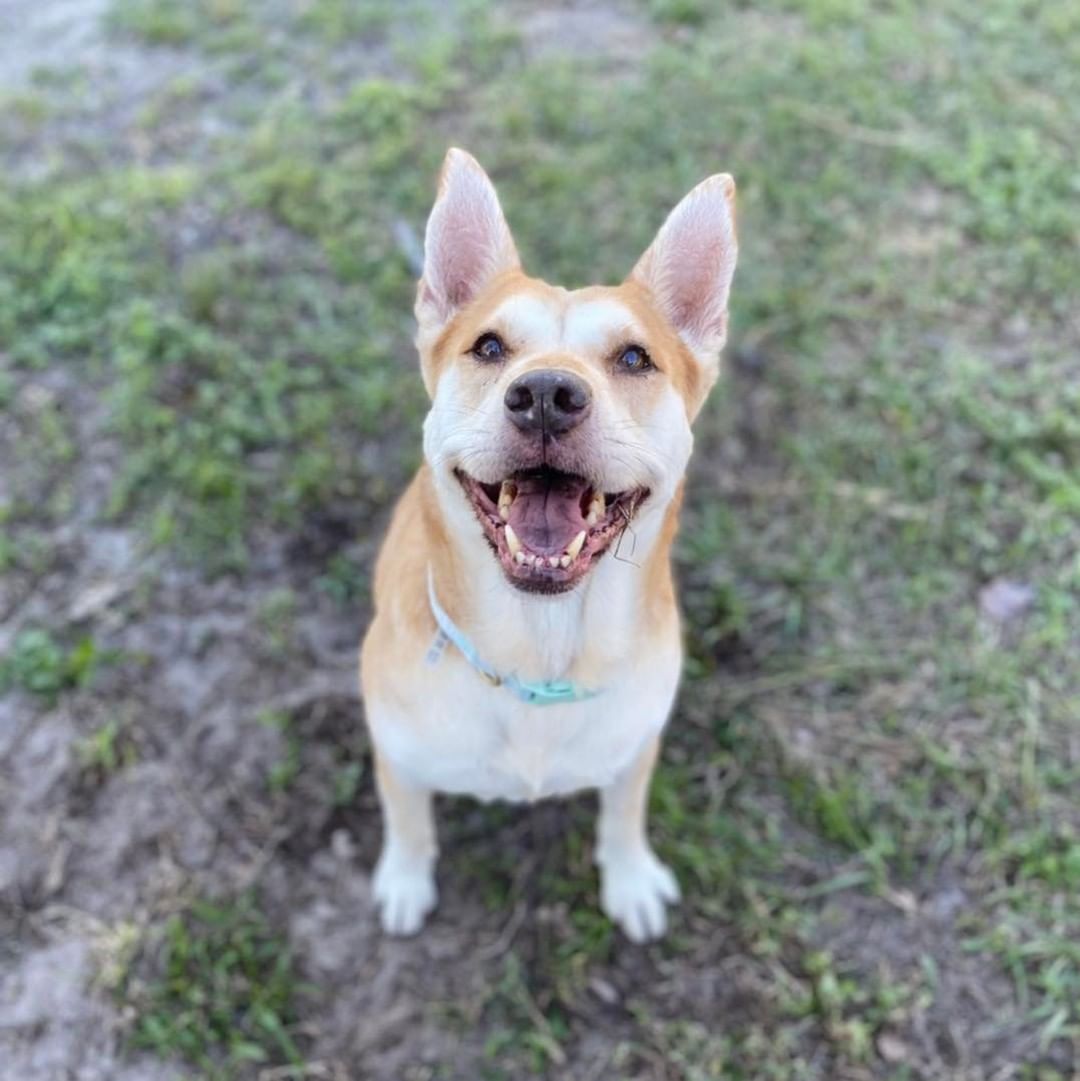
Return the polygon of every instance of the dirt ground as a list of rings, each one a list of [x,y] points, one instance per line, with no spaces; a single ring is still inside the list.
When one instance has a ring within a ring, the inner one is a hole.
[[[168,547],[147,548],[143,524],[108,512],[126,448],[110,423],[101,384],[71,364],[32,369],[4,365],[10,408],[0,413],[1,505],[35,474],[22,450],[47,414],[65,417],[70,444],[63,467],[69,510],[37,536],[50,558],[0,577],[0,657],[25,627],[46,626],[67,641],[89,633],[105,656],[92,682],[54,697],[17,690],[0,695],[0,1080],[8,1081],[162,1081],[192,1076],[190,1065],[129,1047],[135,1013],[120,985],[153,979],[155,930],[198,898],[256,894],[272,925],[289,943],[302,982],[294,1031],[306,1065],[239,1071],[237,1078],[423,1079],[495,1077],[493,1040],[527,1032],[536,1052],[520,1075],[573,1079],[767,1077],[723,1072],[729,1032],[754,1031],[767,1043],[778,996],[829,993],[812,968],[789,979],[784,952],[759,934],[775,901],[763,891],[737,916],[689,905],[672,945],[638,949],[618,938],[576,968],[559,950],[578,933],[581,892],[551,890],[552,875],[592,883],[589,855],[575,840],[590,822],[592,798],[528,808],[483,808],[458,800],[444,820],[439,912],[419,938],[392,942],[378,933],[368,878],[380,834],[356,680],[356,649],[369,613],[363,595],[343,605],[325,586],[329,559],[367,567],[373,558],[388,501],[328,503],[291,530],[256,529],[243,574],[213,574]],[[1041,1045],[1037,1027],[1021,1023],[1008,970],[963,947],[960,927],[981,869],[947,865],[909,890],[845,893],[844,876],[863,870],[781,810],[788,831],[782,882],[822,918],[808,937],[821,953],[845,957],[860,987],[933,986],[933,999],[880,1008],[869,1044],[840,1066],[829,1047],[850,1038],[842,1011],[785,1005],[785,1045],[769,1053],[800,1065],[784,1078],[1075,1079],[1072,1045]],[[83,104],[4,144],[4,168],[24,180],[45,170],[51,144],[76,138],[150,161],[198,157],[224,124],[214,102],[232,92],[216,64],[196,50],[107,34],[105,0],[0,0],[0,86],[11,99],[30,91],[41,72],[78,60]],[[738,356],[730,392],[739,430],[701,441],[698,482],[768,474],[782,407],[760,377],[758,352],[748,344]],[[577,55],[581,41],[603,32],[618,63],[631,59],[651,32],[645,13],[627,5],[566,4],[560,18],[538,9],[522,20],[530,52]],[[198,87],[196,118],[159,143],[143,146],[137,119],[146,102],[180,76]],[[757,660],[744,641],[718,636],[710,661],[757,686]],[[793,758],[812,757],[819,735],[810,709],[805,719],[771,718]],[[722,805],[737,773],[696,775],[684,750],[674,760]],[[105,768],[91,750],[94,735],[115,722],[121,769]],[[784,801],[779,789],[765,786],[754,799],[763,819]],[[707,685],[694,691],[697,716],[726,699]],[[179,224],[172,244],[198,246],[199,221]],[[920,968],[926,956],[943,962],[931,980]],[[401,452],[392,441],[369,452],[392,458]],[[1038,1060],[1047,1073],[1020,1073],[1020,1064]],[[267,785],[286,762],[289,783]],[[492,867],[502,898],[490,904]],[[329,797],[348,778],[346,798]]]

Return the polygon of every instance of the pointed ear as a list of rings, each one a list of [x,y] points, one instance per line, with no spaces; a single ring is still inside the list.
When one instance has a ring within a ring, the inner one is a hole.
[[[422,327],[442,326],[452,315],[470,302],[490,279],[500,272],[520,266],[516,249],[493,186],[486,173],[472,156],[456,147],[447,152],[440,175],[437,197],[426,227],[423,274],[417,292],[416,315]]]
[[[700,183],[672,211],[650,246],[634,268],[631,277],[649,290],[660,310],[695,353],[706,363],[714,365],[726,338],[728,296],[737,258],[737,245],[734,215],[735,183],[729,174],[717,174]]]

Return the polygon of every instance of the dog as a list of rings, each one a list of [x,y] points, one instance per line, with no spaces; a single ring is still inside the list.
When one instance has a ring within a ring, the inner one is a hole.
[[[691,425],[717,377],[737,252],[733,179],[725,173],[706,178],[677,205],[623,284],[568,290],[525,275],[491,180],[468,152],[449,150],[427,225],[415,309],[422,378],[431,402],[423,427],[423,463],[397,504],[374,571],[374,615],[361,649],[361,685],[384,824],[383,845],[371,880],[382,928],[394,936],[415,934],[436,905],[434,792],[527,802],[595,787],[600,794],[595,852],[603,911],[636,943],[660,937],[680,890],[672,873],[654,854],[646,834],[646,794],[679,681],[682,637],[669,560],[692,442]]]

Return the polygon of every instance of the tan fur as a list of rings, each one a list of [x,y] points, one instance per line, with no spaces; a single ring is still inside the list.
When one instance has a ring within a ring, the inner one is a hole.
[[[373,886],[387,931],[411,934],[435,904],[433,790],[468,791],[481,796],[535,798],[591,785],[602,789],[596,860],[601,867],[603,908],[637,941],[663,933],[665,906],[679,897],[674,879],[649,848],[644,832],[647,791],[679,668],[678,613],[670,565],[690,441],[689,428],[716,376],[715,351],[726,327],[726,298],[734,263],[733,184],[726,175],[704,182],[682,202],[624,283],[569,291],[525,275],[488,178],[468,154],[450,151],[426,237],[425,275],[416,293],[422,378],[434,402],[425,429],[425,461],[397,504],[374,572],[375,615],[361,650],[361,682],[375,749],[376,775],[387,831]],[[522,439],[504,415],[503,396],[510,383],[535,369],[558,369],[585,382],[593,402],[584,422],[559,441],[604,475],[601,491],[647,490],[651,493],[620,539],[571,591],[558,599],[524,594],[505,581],[455,474],[466,463],[474,479],[489,485],[508,475],[497,464],[506,447]],[[600,692],[594,700],[543,708],[521,703],[487,681],[450,645],[433,666],[425,658],[437,630],[428,597],[429,573],[440,602],[489,665],[527,680],[568,680]],[[647,349],[656,370],[639,377],[618,369],[617,359],[628,343]],[[497,364],[479,363],[472,344],[490,332],[499,334],[509,351]],[[696,254],[702,272],[679,261],[680,244]],[[709,248],[710,227],[721,247]],[[453,452],[455,438],[471,449]]]
[[[593,286],[572,292],[529,277],[520,270],[511,270],[498,275],[469,307],[451,319],[429,349],[421,347],[421,366],[429,392],[449,365],[461,361],[474,341],[485,331],[502,329],[490,317],[510,297],[533,296],[563,311],[572,300],[613,299],[625,304],[645,330],[646,343],[659,368],[669,376],[686,403],[688,416],[695,417],[709,389],[690,350],[659,312],[648,291],[637,279],[629,278],[618,287]],[[570,367],[576,367],[573,358],[561,358]]]

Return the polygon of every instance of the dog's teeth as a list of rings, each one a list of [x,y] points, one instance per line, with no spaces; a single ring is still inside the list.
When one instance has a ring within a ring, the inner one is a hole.
[[[584,530],[577,534],[571,543],[567,548],[565,554],[573,561],[581,551],[586,539],[586,532]]]
[[[537,556],[531,553],[525,555],[525,561],[527,565],[531,566],[535,566],[537,562]]]
[[[525,563],[526,559],[525,553],[519,550],[514,556],[515,561],[520,565]]]
[[[505,528],[505,536],[507,545],[512,557],[517,558],[521,551],[522,546],[511,526],[508,523]]]
[[[606,510],[606,504],[605,497],[603,492],[596,492],[591,500],[586,518],[586,521],[589,527],[595,526],[601,519],[604,515]]]
[[[498,510],[502,520],[507,521],[509,517],[511,506],[516,496],[516,487],[510,480],[504,480],[501,487],[498,502]]]
[[[552,556],[548,558],[548,563],[551,568],[557,568],[560,563],[560,557],[556,556]]]
[[[562,568],[567,568],[572,561],[570,555],[563,555],[559,561]]]

